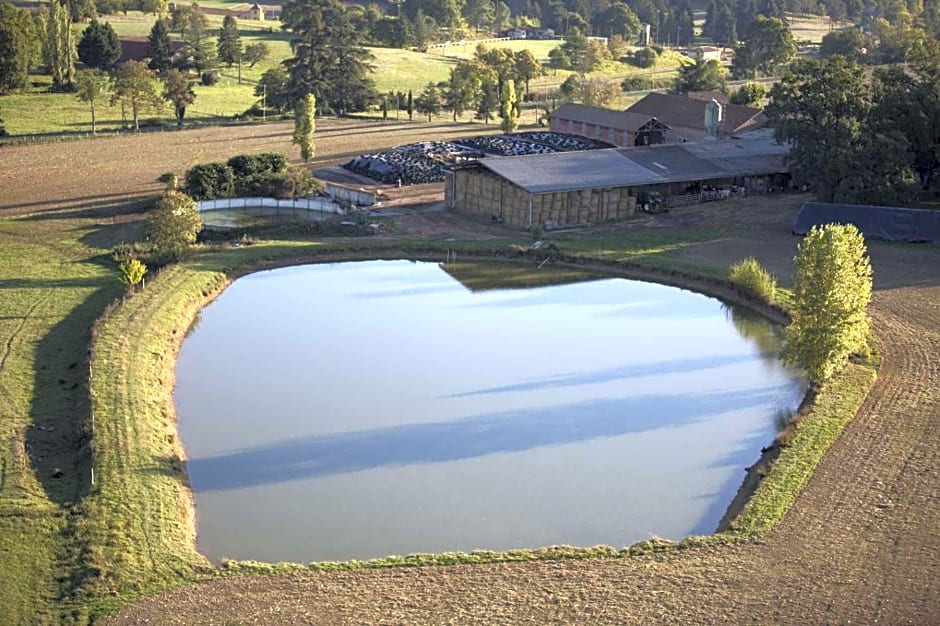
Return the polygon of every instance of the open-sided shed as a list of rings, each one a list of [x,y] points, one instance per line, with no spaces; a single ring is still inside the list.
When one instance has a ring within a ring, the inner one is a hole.
[[[813,202],[806,202],[801,208],[794,222],[793,233],[799,235],[806,235],[812,227],[833,223],[855,225],[866,238],[898,242],[925,242],[940,243],[940,211],[936,210],[878,206],[837,204]]]

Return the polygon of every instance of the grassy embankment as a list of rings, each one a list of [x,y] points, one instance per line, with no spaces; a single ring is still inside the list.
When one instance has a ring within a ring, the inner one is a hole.
[[[50,623],[102,614],[145,593],[209,576],[235,572],[280,571],[304,566],[233,563],[221,571],[211,570],[192,545],[193,529],[170,396],[176,347],[195,312],[233,277],[253,268],[312,260],[326,252],[363,256],[389,254],[415,255],[424,250],[460,250],[462,259],[473,253],[489,255],[492,243],[419,241],[388,243],[373,239],[346,244],[293,241],[267,242],[239,249],[206,250],[150,279],[146,288],[112,311],[98,329],[94,353],[87,366],[92,323],[122,291],[106,250],[129,232],[104,220],[59,213],[0,220],[0,329],[5,347],[0,379],[4,415],[3,482],[0,491],[0,546],[7,564],[0,572],[0,604],[3,623]],[[792,446],[786,449],[731,534],[682,541],[678,547],[740,540],[772,526],[788,508],[822,454],[855,411],[873,377],[872,371],[854,366],[819,396],[817,410],[802,423]],[[563,240],[562,248],[588,260],[685,270],[669,258],[670,251],[715,235],[704,230]],[[308,567],[322,569],[621,556],[675,548],[674,544],[652,541],[625,548],[561,548],[396,557],[365,562],[319,563]],[[715,279],[723,270],[714,267],[708,274]],[[89,372],[92,406],[87,402]]]

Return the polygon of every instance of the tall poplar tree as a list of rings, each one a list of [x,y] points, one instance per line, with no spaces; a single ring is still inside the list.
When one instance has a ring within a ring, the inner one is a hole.
[[[67,89],[72,85],[74,77],[74,65],[77,58],[76,43],[72,30],[68,7],[56,0],[52,0],[49,6],[47,18],[45,24],[46,31],[43,40],[43,60],[48,72],[52,75],[54,89]]]
[[[314,139],[315,125],[316,97],[313,93],[309,93],[302,97],[298,102],[295,108],[295,125],[292,142],[300,146],[301,156],[305,163],[309,161],[315,154],[315,143]]]
[[[506,82],[502,92],[501,113],[502,120],[501,123],[501,128],[504,133],[511,133],[515,131],[518,126],[519,111],[516,105],[516,96],[514,82],[510,80]]]
[[[866,352],[871,323],[867,310],[872,291],[872,271],[863,236],[854,225],[829,224],[821,227],[814,227],[800,245],[793,281],[794,303],[792,309],[792,321],[787,330],[783,356],[787,362],[802,367],[816,386],[823,383],[844,367],[850,355]]]

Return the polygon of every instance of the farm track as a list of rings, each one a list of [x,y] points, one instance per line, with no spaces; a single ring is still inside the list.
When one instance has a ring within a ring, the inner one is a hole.
[[[872,245],[876,287],[872,309],[884,358],[878,381],[860,411],[818,467],[817,472],[780,525],[756,543],[704,548],[623,559],[392,569],[227,578],[170,591],[129,606],[105,621],[109,624],[535,624],[558,623],[603,624],[940,624],[940,387],[940,247]],[[103,215],[125,212],[126,199],[146,197],[160,190],[153,180],[162,171],[185,169],[192,162],[218,160],[243,152],[278,149],[293,154],[288,125],[210,129],[165,134],[176,142],[169,146],[147,136],[0,149],[0,215],[61,208],[95,208]],[[793,215],[794,202],[783,198],[765,212],[733,203],[704,207],[621,226],[630,229],[682,227],[722,229],[725,237],[674,253],[684,260],[724,265],[754,253],[780,276],[787,276],[795,242],[786,228]],[[397,220],[399,234],[446,235],[491,237],[505,232],[497,227],[477,225],[445,213],[409,216]],[[325,155],[410,142],[413,125],[403,135],[375,133],[324,138],[317,148]],[[101,180],[77,179],[71,172],[80,163]],[[13,169],[29,165],[33,177],[18,177]],[[118,200],[97,199],[96,188]],[[115,152],[133,157],[115,163]]]

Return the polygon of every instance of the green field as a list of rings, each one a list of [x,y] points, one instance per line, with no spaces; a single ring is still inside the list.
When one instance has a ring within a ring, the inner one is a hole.
[[[254,95],[255,84],[267,70],[277,66],[291,55],[288,33],[282,32],[276,22],[243,21],[238,22],[244,46],[261,40],[269,46],[270,56],[254,67],[242,66],[240,84],[237,67],[221,67],[221,81],[210,87],[195,85],[196,101],[187,110],[187,122],[214,123],[227,121],[249,109],[260,98]],[[32,89],[25,93],[0,96],[0,116],[5,120],[7,132],[14,136],[52,133],[90,133],[90,108],[70,94],[49,93],[50,77],[42,75],[32,75]],[[457,59],[471,57],[477,46],[470,43],[425,53],[408,50],[371,47],[367,49],[374,55],[374,79],[378,92],[397,91],[419,93],[428,83],[445,81]],[[598,74],[619,82],[626,76],[641,75],[658,78],[671,78],[681,61],[681,55],[667,50],[655,67],[643,70],[615,61]],[[129,15],[104,16],[103,20],[111,23],[119,35],[144,36],[150,32],[155,16],[129,11]],[[115,131],[125,126],[120,106],[111,107],[99,103],[96,109],[99,131]],[[486,44],[515,50],[530,49],[539,59],[544,59],[550,49],[558,45],[557,41],[530,41],[516,40]],[[549,72],[532,82],[530,88],[535,94],[555,90],[571,72]],[[140,119],[146,125],[173,125],[172,110],[168,105],[155,110],[144,111]],[[221,16],[208,16],[211,28],[219,28]],[[613,106],[627,106],[630,102],[622,97]],[[84,25],[76,25],[78,32]]]

